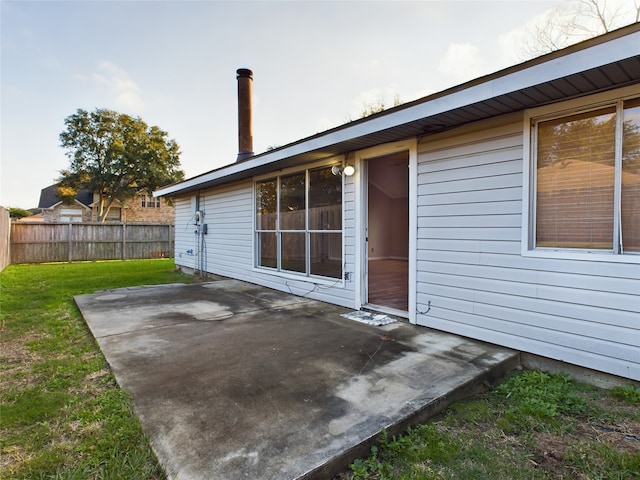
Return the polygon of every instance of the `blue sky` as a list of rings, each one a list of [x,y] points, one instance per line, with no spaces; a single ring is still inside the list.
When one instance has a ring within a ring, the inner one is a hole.
[[[167,131],[181,145],[181,164],[188,178],[233,162],[237,155],[236,68],[246,67],[254,70],[254,151],[259,152],[309,136],[359,117],[364,104],[383,100],[390,106],[395,96],[406,102],[521,61],[516,48],[526,27],[538,16],[557,5],[558,1],[424,1],[420,2],[336,1],[253,2],[187,1],[1,1],[1,121],[0,206],[29,208],[37,206],[40,190],[51,184],[68,162],[58,140],[65,118],[79,109],[109,108],[138,117]]]

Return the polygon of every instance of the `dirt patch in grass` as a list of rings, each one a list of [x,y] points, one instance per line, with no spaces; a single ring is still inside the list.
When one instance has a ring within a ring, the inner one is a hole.
[[[572,432],[561,435],[543,432],[534,433],[534,440],[543,458],[563,458],[570,446],[582,442],[595,442],[607,445],[619,451],[632,455],[640,455],[640,422],[633,420],[624,420],[614,423],[610,423],[603,421],[595,421],[588,419],[575,419],[572,428]],[[600,406],[604,411],[611,410],[615,411],[623,418],[637,411],[638,406],[621,406],[616,402],[606,397],[599,402]]]
[[[554,472],[558,473],[562,470],[564,470],[563,461],[569,448],[568,440],[567,436],[561,436],[545,433],[540,433],[535,436],[535,445],[534,454],[530,461],[532,467],[544,470],[548,472]]]
[[[0,343],[0,372],[2,372],[2,381],[4,385],[3,390],[16,389],[22,390],[35,384],[37,380],[31,373],[31,366],[36,363],[43,361],[43,356],[33,351],[28,345],[30,341],[32,341],[47,337],[45,334],[34,334],[24,337],[18,341],[8,341],[3,339]]]
[[[8,475],[11,470],[12,465],[26,464],[34,458],[34,454],[30,453],[27,449],[21,446],[14,445],[10,445],[0,450],[0,471],[5,471]]]
[[[571,457],[582,450],[586,453],[596,450],[595,446],[607,447],[621,455],[632,457],[640,455],[640,422],[625,422],[621,424],[604,426],[600,423],[591,423],[587,421],[577,421],[574,426],[575,431],[561,435],[543,432],[535,434],[533,440],[533,457],[530,461],[534,468],[544,471],[546,478],[555,479],[561,479],[569,477],[584,479],[590,478],[588,474],[576,470]],[[640,473],[634,477],[628,478],[640,478]]]
[[[20,369],[32,362],[39,361],[42,357],[32,351],[27,345],[32,341],[51,336],[44,334],[33,334],[22,337],[19,341],[10,341],[4,340],[0,342],[0,359],[3,371],[10,371],[13,369]]]
[[[607,426],[599,424],[582,424],[577,426],[580,436],[589,440],[607,444],[619,451],[634,455],[640,454],[640,424],[636,422],[624,422],[620,424]]]

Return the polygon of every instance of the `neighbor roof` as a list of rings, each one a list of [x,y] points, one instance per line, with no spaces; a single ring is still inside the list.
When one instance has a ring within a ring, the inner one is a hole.
[[[56,183],[41,190],[40,198],[38,208],[50,208],[58,204],[62,201],[57,193],[60,183]],[[75,200],[88,207],[93,202],[93,196],[91,192],[84,190],[82,190],[76,195]]]
[[[407,103],[255,156],[247,160],[226,166],[160,189],[153,194],[157,196],[171,196],[204,189],[299,164],[395,141],[438,133],[468,123],[559,101],[622,87],[640,82],[640,24],[637,23],[620,29],[426,97]]]

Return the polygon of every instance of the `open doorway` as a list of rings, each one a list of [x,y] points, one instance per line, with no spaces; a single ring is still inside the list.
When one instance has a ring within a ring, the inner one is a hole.
[[[383,310],[408,312],[409,253],[409,151],[403,151],[366,160],[367,170],[367,233],[366,237],[367,287],[367,296],[366,303],[372,307],[379,307]]]

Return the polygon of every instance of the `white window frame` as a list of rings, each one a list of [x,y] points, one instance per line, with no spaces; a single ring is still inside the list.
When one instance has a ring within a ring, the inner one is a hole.
[[[345,179],[342,175],[342,206],[341,243],[342,247],[341,272],[341,278],[328,277],[285,270],[280,269],[280,259],[277,268],[266,267],[258,265],[258,250],[257,233],[258,231],[256,221],[256,184],[262,181],[276,178],[279,188],[279,178],[298,173],[305,173],[306,179],[306,190],[305,194],[308,195],[308,171],[335,165],[343,167],[346,165],[344,155],[326,160],[300,166],[293,167],[262,175],[253,177],[252,194],[253,199],[252,204],[253,220],[252,218],[253,266],[253,271],[299,281],[306,281],[311,283],[320,285],[340,287],[344,288],[346,284],[344,277],[345,258]],[[306,258],[307,265],[309,261],[309,251],[307,247]],[[305,227],[305,234],[310,231]],[[307,222],[307,216],[304,221]]]
[[[82,223],[83,219],[82,210],[78,208],[62,207],[59,212],[59,222],[64,223]]]
[[[635,252],[615,253],[614,249],[606,250],[544,247],[545,248],[535,248],[536,146],[534,139],[534,124],[541,121],[573,115],[619,104],[625,100],[640,97],[640,85],[634,85],[613,91],[559,103],[525,111],[524,117],[523,160],[523,191],[521,251],[522,256],[544,258],[558,258],[572,260],[583,260],[622,263],[640,264],[640,254]],[[616,161],[616,188],[619,188],[621,171],[621,166]],[[621,138],[616,138],[616,156],[621,155]],[[619,193],[616,189],[615,212],[619,212]],[[614,214],[614,229],[618,230],[619,214]],[[618,115],[618,121],[622,122],[622,117]],[[617,136],[621,135],[619,127]]]
[[[143,208],[160,208],[161,206],[161,199],[159,198],[153,197],[153,195],[140,194],[139,196],[142,209]]]

